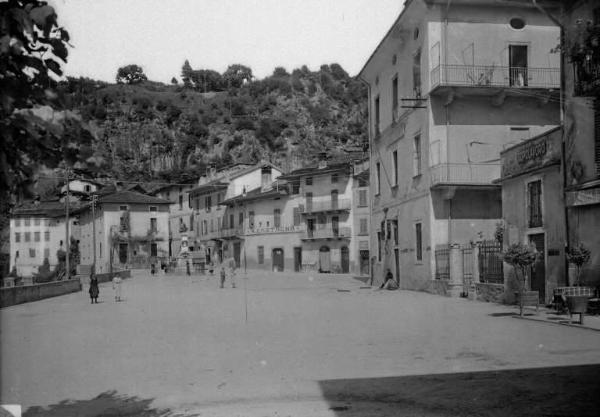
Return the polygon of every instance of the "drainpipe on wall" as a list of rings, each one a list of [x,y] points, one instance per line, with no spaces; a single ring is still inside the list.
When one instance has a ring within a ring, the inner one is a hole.
[[[562,22],[543,7],[537,3],[537,0],[532,0],[532,4],[542,13],[560,28],[560,49],[561,53],[560,66],[560,118],[563,130],[561,140],[561,164],[563,187],[564,221],[566,240],[564,243],[564,252],[565,264],[564,268],[565,280],[566,286],[570,285],[569,280],[569,264],[566,258],[566,252],[569,248],[570,242],[570,231],[569,212],[567,204],[567,194],[566,190],[567,186],[566,139],[567,130],[565,124],[566,112],[565,88],[566,84],[564,51],[566,44],[566,35],[565,28]]]

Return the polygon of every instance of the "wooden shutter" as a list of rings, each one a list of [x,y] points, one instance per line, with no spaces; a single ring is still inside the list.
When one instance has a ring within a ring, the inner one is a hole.
[[[594,150],[596,174],[598,176],[600,176],[600,99],[595,99],[594,102]]]

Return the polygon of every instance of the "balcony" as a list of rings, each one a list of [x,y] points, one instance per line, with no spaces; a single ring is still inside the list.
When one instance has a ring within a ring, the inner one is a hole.
[[[287,225],[289,226],[267,227],[257,227],[246,229],[246,235],[272,234],[291,233],[300,232],[304,230],[304,227],[299,225]]]
[[[471,87],[485,95],[485,89],[505,88],[522,89],[560,89],[560,68],[540,68],[475,65],[440,65],[431,71],[431,95],[441,87]]]
[[[307,200],[305,203],[306,205],[301,210],[301,214],[308,214],[322,212],[334,212],[349,211],[351,208],[351,201],[348,199],[340,199],[336,200],[316,201]]]
[[[237,237],[243,236],[243,228],[239,227],[241,228],[224,228],[216,232],[216,236],[215,237],[219,239],[233,239]]]
[[[440,164],[430,168],[431,180],[431,187],[442,185],[492,185],[492,181],[501,177],[501,164],[497,163],[493,164],[467,164],[453,163],[451,164]]]
[[[351,239],[351,227],[327,227],[323,228],[311,230],[306,230],[301,237],[301,240],[305,241],[318,240],[332,240]]]

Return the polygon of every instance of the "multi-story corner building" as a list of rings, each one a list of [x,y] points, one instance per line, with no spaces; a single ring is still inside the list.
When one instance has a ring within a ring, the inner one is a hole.
[[[569,246],[583,245],[592,252],[591,260],[582,269],[581,284],[596,286],[600,285],[600,88],[600,48],[597,35],[600,31],[600,4],[592,0],[572,0],[563,2],[565,6],[564,15],[561,20],[564,28],[564,60],[563,64],[565,77],[564,90],[564,133],[565,163],[568,216],[567,228]],[[569,284],[574,284],[573,276]]]
[[[37,273],[39,267],[43,265],[45,259],[48,259],[51,268],[54,269],[58,263],[57,252],[61,250],[66,251],[66,219],[65,204],[58,201],[38,201],[29,205],[18,208],[14,211],[10,221],[10,270],[16,267],[17,275],[25,277],[30,277]],[[69,236],[77,236],[77,218],[69,218]]]
[[[242,223],[238,217],[231,218],[230,214],[225,212],[222,202],[259,187],[267,186],[281,175],[281,169],[267,162],[263,162],[253,165],[239,164],[219,171],[201,179],[201,184],[189,191],[189,196],[193,213],[193,224],[189,236],[190,246],[201,252],[205,251],[208,261],[213,260],[215,254],[222,260],[224,256],[233,256],[240,266],[242,244],[236,233],[236,224]]]
[[[277,181],[251,190],[222,202],[225,209],[223,236],[230,239],[233,255],[237,260],[239,251],[248,268],[278,271],[304,271],[348,273],[369,276],[368,215],[368,169],[366,163],[341,162],[328,164],[323,161],[317,166],[299,169],[280,176]]]
[[[450,245],[464,245],[479,239],[492,238],[496,225],[501,219],[501,186],[492,181],[500,177],[500,151],[559,125],[560,56],[551,52],[560,36],[559,28],[531,2],[466,1],[413,0],[407,1],[400,15],[359,73],[369,89],[372,208],[371,246],[376,254],[373,270],[376,280],[380,280],[389,268],[403,288],[456,293],[462,291],[462,284],[448,279],[448,259],[436,261],[435,253],[447,254]],[[558,3],[540,2],[551,8]]]
[[[293,265],[300,263],[305,270],[309,269],[320,272],[349,273],[359,274],[368,271],[369,247],[367,241],[368,229],[364,224],[368,217],[366,210],[368,195],[368,183],[364,176],[364,168],[351,162],[331,162],[321,161],[318,166],[298,169],[280,177],[289,183],[289,199],[294,202],[294,224],[299,223],[303,231],[300,235],[301,251],[294,249]],[[359,227],[363,223],[363,230]]]
[[[285,181],[277,181],[265,187],[260,187],[226,200],[221,203],[225,211],[224,217],[229,219],[224,223],[227,227],[222,230],[224,239],[231,238],[234,259],[238,259],[238,252],[237,245],[241,245],[240,265],[252,269],[263,269],[280,272],[285,271],[301,271],[303,267],[302,262],[302,243],[301,238],[305,230],[298,209],[298,203],[294,198],[290,198],[288,186]]]
[[[194,188],[197,184],[191,184],[187,185],[168,185],[153,191],[151,195],[170,201],[169,212],[169,232],[168,257],[174,257],[178,256],[181,250],[181,246],[182,236],[187,236],[194,232],[194,215],[190,204],[189,191]],[[194,250],[193,244],[189,249]]]
[[[169,206],[171,202],[163,199],[131,191],[120,191],[115,193],[99,196],[94,209],[90,203],[79,210],[79,225],[81,234],[80,253],[82,266],[91,266],[95,264],[95,273],[106,273],[110,271],[111,263],[116,268],[147,268],[153,263],[157,264],[160,258],[165,259],[168,255],[168,240]]]

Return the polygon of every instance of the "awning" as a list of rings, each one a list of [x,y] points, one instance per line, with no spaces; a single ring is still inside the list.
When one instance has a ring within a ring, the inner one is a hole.
[[[593,188],[591,189],[572,191],[567,193],[567,206],[580,206],[589,205],[600,204],[600,188]]]

